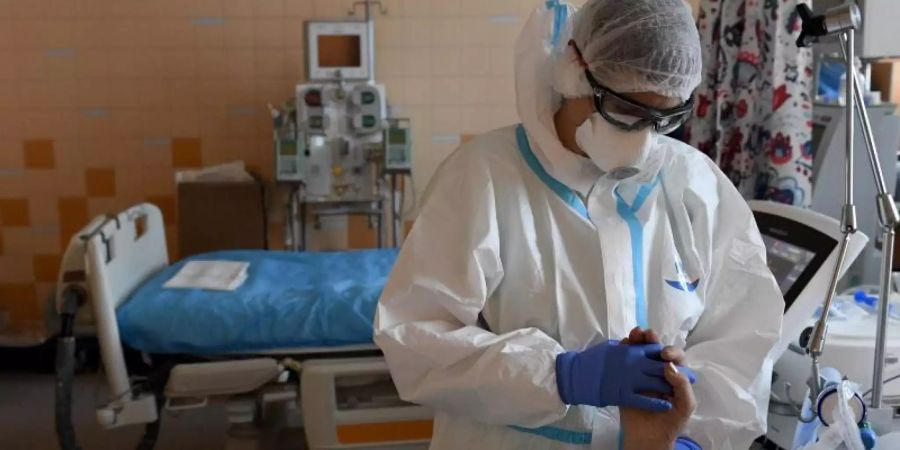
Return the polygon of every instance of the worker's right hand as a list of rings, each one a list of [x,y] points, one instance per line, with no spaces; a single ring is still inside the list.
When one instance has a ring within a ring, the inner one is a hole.
[[[556,361],[557,384],[560,396],[563,402],[570,405],[589,405],[599,407],[614,406],[660,412],[669,410],[673,407],[669,401],[659,398],[654,398],[648,395],[659,394],[669,398],[673,392],[672,386],[666,379],[665,371],[667,363],[656,359],[662,350],[662,346],[656,343],[623,345],[614,341],[609,341],[580,352],[566,352],[558,355]]]

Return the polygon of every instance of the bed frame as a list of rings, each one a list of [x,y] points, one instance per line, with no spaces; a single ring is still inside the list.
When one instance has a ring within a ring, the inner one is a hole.
[[[287,383],[291,371],[296,372],[301,384],[335,387],[340,376],[387,374],[387,366],[382,357],[359,358],[359,354],[370,355],[378,348],[373,345],[332,348],[262,349],[257,352],[223,355],[218,361],[177,364],[166,371],[164,392],[147,390],[145,386],[130,380],[115,312],[143,282],[169,265],[163,219],[158,207],[144,202],[114,215],[97,217],[73,238],[66,252],[60,272],[58,311],[65,311],[64,293],[76,288],[82,289],[92,315],[112,400],[97,409],[97,419],[106,429],[135,424],[150,424],[158,421],[164,398],[166,409],[174,411],[205,406],[209,398],[225,398],[228,403],[229,419],[233,426],[245,427],[260,423],[262,407],[275,403],[294,416],[281,422],[302,422],[316,428],[310,437],[310,448],[393,448],[428,445],[420,433],[400,440],[381,441],[375,436],[376,447],[359,445],[357,429],[360,422],[367,426],[392,425],[405,421],[416,422],[420,431],[423,421],[431,421],[432,413],[424,408],[412,405],[383,409],[379,412],[353,411],[338,411],[334,404],[335,395],[317,395],[299,408],[300,390],[296,384]],[[297,360],[324,356],[338,359],[315,361],[306,372]],[[349,432],[357,442],[341,442],[340,433],[342,424],[345,437]],[[243,443],[241,448],[273,448],[264,444],[248,447]],[[322,430],[322,423],[330,425],[331,430]]]
[[[168,265],[168,257],[161,211],[151,204],[140,204],[116,215],[96,219],[78,236],[84,248],[84,261],[87,290],[91,295],[92,309],[104,368],[106,373],[112,401],[97,412],[99,422],[107,427],[153,422],[158,419],[158,410],[154,396],[150,393],[135,393],[129,379],[117,324],[115,311],[143,281]]]

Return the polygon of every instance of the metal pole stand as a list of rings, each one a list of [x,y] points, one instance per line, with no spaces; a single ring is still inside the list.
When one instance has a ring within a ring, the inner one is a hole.
[[[396,248],[400,246],[400,233],[399,229],[401,225],[402,219],[401,215],[402,211],[397,211],[397,198],[398,176],[402,176],[397,171],[391,171],[388,175],[390,179],[390,199],[392,246]]]
[[[882,407],[884,378],[886,336],[892,273],[895,230],[900,220],[895,201],[885,182],[871,125],[865,105],[862,87],[864,83],[855,67],[855,29],[849,29],[841,36],[842,50],[847,65],[848,83],[847,114],[848,125],[856,118],[860,123],[864,138],[867,156],[878,193],[876,198],[882,235],[882,249],[879,285],[878,325],[876,331],[876,343],[873,372],[871,405],[874,410]],[[854,135],[848,132],[848,142],[852,147]]]
[[[851,235],[857,231],[854,197],[853,161],[855,132],[854,128],[855,120],[859,121],[866,145],[866,154],[878,194],[876,199],[882,231],[882,251],[878,319],[872,386],[871,408],[875,410],[882,408],[886,333],[893,260],[894,230],[900,220],[894,199],[886,186],[861,87],[865,84],[860,78],[855,66],[855,32],[861,21],[858,7],[854,4],[849,4],[828,11],[824,16],[812,16],[808,8],[802,5],[797,8],[804,23],[798,46],[805,46],[815,42],[818,37],[833,34],[839,34],[846,65],[846,128],[845,203],[842,213],[841,224],[844,237],[840,244],[838,257],[832,275],[828,294],[815,327],[804,332],[804,345],[812,359],[813,378],[810,383],[812,400],[816,400],[822,388],[822,381],[819,377],[818,362],[823,352],[827,333],[827,322],[829,311],[835,295],[839,276],[846,262],[847,246]]]
[[[894,251],[895,231],[900,219],[895,201],[885,182],[871,125],[861,87],[864,83],[855,68],[854,47],[854,31],[850,29],[842,39],[842,51],[845,46],[844,56],[847,60],[847,73],[853,75],[846,78],[853,80],[852,101],[848,100],[847,116],[855,116],[860,122],[867,150],[867,155],[878,193],[876,198],[882,235],[882,253],[879,296],[878,319],[873,377],[871,406],[875,409],[881,408],[883,397],[886,335]]]

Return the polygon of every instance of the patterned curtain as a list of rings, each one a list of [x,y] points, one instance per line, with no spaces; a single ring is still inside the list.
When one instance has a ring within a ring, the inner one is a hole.
[[[695,117],[687,127],[685,140],[712,157],[747,199],[768,199],[801,206],[810,205],[812,161],[811,129],[812,54],[809,49],[798,49],[795,44],[801,24],[794,8],[804,0],[701,0],[698,22],[704,55],[704,78],[697,92]]]

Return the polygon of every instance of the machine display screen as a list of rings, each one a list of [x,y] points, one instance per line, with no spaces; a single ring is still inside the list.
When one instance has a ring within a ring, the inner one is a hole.
[[[828,256],[837,246],[836,240],[814,228],[787,218],[762,212],[755,212],[754,215],[766,248],[768,266],[780,288],[785,300],[785,311],[787,311],[813,277],[822,267]]]
[[[811,251],[764,234],[763,239],[767,248],[767,253],[768,265],[780,287],[782,294],[786,294],[791,287],[795,284],[815,257],[815,253]]]
[[[389,139],[389,143],[392,144],[402,145],[406,144],[407,138],[407,134],[405,130],[397,129],[391,129],[388,134]]]
[[[280,154],[284,156],[292,156],[297,155],[297,147],[296,143],[292,142],[282,142],[280,149]]]
[[[362,61],[361,36],[356,34],[338,35],[330,35],[325,34],[317,36],[318,56],[318,67],[327,68],[362,67]]]

